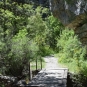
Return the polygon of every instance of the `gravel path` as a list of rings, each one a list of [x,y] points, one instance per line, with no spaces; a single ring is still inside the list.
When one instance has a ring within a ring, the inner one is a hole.
[[[53,56],[46,56],[45,58],[44,56],[45,63],[46,61],[46,65],[45,69],[52,69],[61,68],[61,67],[58,63],[58,58],[56,58]]]
[[[67,72],[68,70],[64,68],[61,68],[58,63],[58,58],[56,58],[53,56],[46,56],[45,58],[44,56],[45,63],[46,61],[46,65],[45,69],[42,69],[32,80],[29,84],[31,85],[35,85],[35,87],[37,86],[38,87],[68,87],[66,86],[67,80]]]

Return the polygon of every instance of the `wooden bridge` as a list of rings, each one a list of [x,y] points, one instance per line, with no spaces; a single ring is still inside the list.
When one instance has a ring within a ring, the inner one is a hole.
[[[3,76],[0,76],[1,80],[0,81],[4,81],[7,82],[5,81],[10,81],[11,82],[10,86],[9,85],[4,87],[68,87],[67,86],[67,77],[68,69],[66,68],[60,68],[60,67],[57,63],[58,60],[52,56],[51,57],[47,56],[49,57],[45,57],[46,67],[47,68],[43,69],[34,77],[33,78],[30,82],[26,83],[26,81],[25,80],[21,80],[17,82],[16,78],[12,78]],[[9,84],[8,82],[6,83]],[[14,83],[14,86],[13,85]]]
[[[58,68],[56,69],[44,69],[39,72],[31,81],[26,87],[67,87],[67,77],[68,69],[66,68]]]
[[[6,85],[5,87],[67,87],[67,77],[68,69],[66,68],[56,68],[58,69],[54,68],[56,69],[44,69],[39,72],[27,85],[25,81],[26,80],[21,80],[17,82],[16,78],[17,79],[18,78],[5,76],[0,76],[0,82],[4,82]]]

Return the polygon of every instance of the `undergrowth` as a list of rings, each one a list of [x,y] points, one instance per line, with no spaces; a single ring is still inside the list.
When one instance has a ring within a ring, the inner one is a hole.
[[[82,45],[82,44],[79,39],[77,35],[75,35],[74,31],[71,29],[67,29],[63,30],[59,38],[58,37],[57,46],[59,48],[59,52],[58,55],[59,59],[58,59],[61,64],[63,64],[64,67],[68,67],[70,71],[75,73],[82,74],[87,77],[87,66],[86,51],[86,47]]]

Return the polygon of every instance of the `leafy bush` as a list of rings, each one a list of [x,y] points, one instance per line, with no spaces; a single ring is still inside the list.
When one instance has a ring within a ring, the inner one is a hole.
[[[8,65],[9,63],[9,67],[7,71],[5,72],[8,74],[16,76],[22,75],[22,72],[25,66],[27,66],[28,68],[27,64],[28,66],[28,63],[34,60],[38,50],[38,46],[36,44],[32,39],[31,41],[29,37],[27,37],[27,33],[28,34],[26,29],[22,29],[24,30],[20,30],[18,34],[13,37],[11,41],[11,51],[8,58],[7,60],[6,58]]]
[[[48,16],[46,20],[46,24],[48,29],[46,33],[47,33],[47,40],[46,38],[47,42],[53,50],[57,51],[56,47],[57,48],[56,46],[57,42],[57,37],[59,37],[61,31],[64,26],[63,26],[59,20],[52,15],[51,15],[49,16]]]
[[[46,46],[41,47],[40,51],[41,49],[41,55],[43,56],[47,56],[51,54],[54,54],[53,48],[52,50],[49,45],[44,45]]]
[[[16,75],[17,75],[17,71],[21,73],[18,74],[21,74],[23,69],[25,65],[28,67],[27,63],[36,59],[34,58],[41,54],[37,53],[41,51],[40,47],[41,48],[45,47],[45,42],[46,34],[45,35],[46,29],[46,25],[44,20],[43,22],[42,13],[42,8],[40,7],[34,8],[29,4],[18,4],[15,2],[9,2],[8,0],[6,1],[5,2],[5,8],[3,8],[4,6],[4,1],[2,2],[0,2],[0,12],[1,10],[0,19],[0,51],[0,72],[1,74],[3,69],[3,74],[7,74],[8,72],[6,71],[12,72]],[[43,44],[44,46],[42,46]],[[11,73],[10,75],[12,75]]]
[[[87,79],[87,61],[82,61],[80,69],[80,73],[83,74]]]
[[[58,40],[57,45],[59,48],[59,55],[60,59],[59,57],[59,62],[67,63],[71,63],[73,67],[74,66],[75,66],[74,71],[79,72],[80,72],[81,68],[85,67],[87,70],[86,66],[82,66],[85,64],[83,63],[85,58],[84,58],[86,54],[86,50],[84,46],[81,45],[83,44],[79,41],[78,36],[75,35],[73,30],[71,29],[72,30],[68,29],[64,29],[66,30],[63,30],[61,34],[59,39]]]

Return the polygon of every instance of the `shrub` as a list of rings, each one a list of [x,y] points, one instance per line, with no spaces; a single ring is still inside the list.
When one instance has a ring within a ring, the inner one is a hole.
[[[71,66],[75,66],[74,71],[79,72],[82,70],[81,68],[85,67],[87,70],[86,66],[84,66],[84,63],[83,63],[85,59],[86,58],[84,58],[86,54],[86,50],[84,46],[81,45],[83,44],[79,41],[78,36],[75,35],[73,30],[71,29],[66,29],[64,30],[63,30],[60,36],[60,37],[57,42],[57,46],[59,47],[59,53],[60,59],[59,57],[59,62],[65,63],[69,63],[74,64]],[[83,73],[85,73],[84,71]]]

